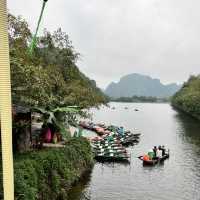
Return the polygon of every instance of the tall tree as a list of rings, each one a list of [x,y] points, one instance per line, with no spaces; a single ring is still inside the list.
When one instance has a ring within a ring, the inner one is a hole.
[[[76,64],[80,54],[75,51],[67,34],[63,32],[60,28],[56,32],[51,33],[45,30],[43,35],[37,38],[37,44],[31,57],[28,53],[28,46],[30,43],[32,34],[26,21],[20,17],[16,17],[10,14],[9,17],[9,31],[10,51],[11,61],[12,83],[13,102],[27,105],[44,107],[48,106],[53,107],[69,105],[76,105],[85,108],[98,105],[106,102],[106,99],[102,92],[96,86],[95,82],[86,77],[83,73],[80,72]]]

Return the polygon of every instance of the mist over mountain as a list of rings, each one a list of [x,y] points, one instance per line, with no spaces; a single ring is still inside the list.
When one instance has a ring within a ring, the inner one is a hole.
[[[175,84],[177,83],[166,84],[166,85],[162,83],[159,79],[154,79],[149,76],[134,73],[122,77],[118,83],[111,82],[104,91],[106,95],[116,98],[123,97],[131,97],[135,95],[138,96],[144,96],[163,97],[169,97],[173,95],[180,89],[181,85]]]

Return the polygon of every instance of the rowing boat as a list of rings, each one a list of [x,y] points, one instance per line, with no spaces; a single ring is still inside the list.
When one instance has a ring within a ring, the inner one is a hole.
[[[159,163],[161,163],[168,158],[169,158],[169,149],[168,151],[165,155],[160,158],[149,160],[145,160],[144,161],[143,156],[139,156],[138,158],[143,161],[143,165],[146,166],[153,166]]]
[[[102,162],[130,162],[129,159],[131,157],[126,154],[117,154],[119,155],[115,154],[110,154],[112,153],[108,154],[103,154],[103,153],[101,154],[97,154],[95,157],[96,160]]]

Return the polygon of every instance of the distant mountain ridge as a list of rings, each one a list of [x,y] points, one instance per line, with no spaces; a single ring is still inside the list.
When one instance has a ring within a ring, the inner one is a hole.
[[[159,79],[154,79],[149,76],[134,73],[122,77],[118,83],[111,82],[104,91],[106,95],[107,95],[114,98],[125,97],[131,97],[135,95],[138,96],[143,96],[162,97],[169,97],[175,94],[181,87],[182,86],[175,83],[168,84],[166,85],[161,83]]]

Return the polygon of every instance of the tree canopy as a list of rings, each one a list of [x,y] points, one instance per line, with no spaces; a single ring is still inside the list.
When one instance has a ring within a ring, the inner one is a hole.
[[[166,98],[161,98],[149,96],[137,96],[135,95],[131,97],[124,97],[114,98],[110,98],[111,101],[118,102],[166,102],[170,99]]]
[[[199,119],[200,119],[200,75],[198,76],[191,76],[187,82],[183,84],[183,85],[180,91],[179,91],[173,96],[172,101],[172,105],[182,110]]]
[[[10,56],[12,87],[12,95],[13,103],[26,105],[33,107],[50,107],[55,108],[61,106],[71,106],[75,105],[83,108],[87,108],[93,106],[98,106],[99,104],[106,103],[106,99],[102,92],[96,85],[95,81],[89,79],[81,72],[79,70],[76,63],[80,56],[73,47],[72,43],[69,39],[69,36],[61,30],[61,28],[52,33],[45,29],[42,35],[37,38],[37,44],[31,56],[28,52],[28,49],[32,38],[32,34],[26,21],[21,17],[16,17],[9,13],[9,28],[8,26],[10,49]]]

